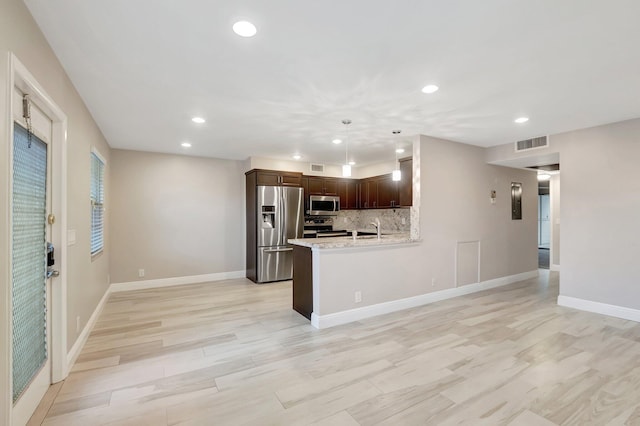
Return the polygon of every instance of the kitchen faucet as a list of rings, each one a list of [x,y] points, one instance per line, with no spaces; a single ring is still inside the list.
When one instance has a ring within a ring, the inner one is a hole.
[[[377,238],[380,239],[381,237],[381,226],[379,218],[376,217],[374,222],[369,223],[374,226],[376,228],[377,234]]]

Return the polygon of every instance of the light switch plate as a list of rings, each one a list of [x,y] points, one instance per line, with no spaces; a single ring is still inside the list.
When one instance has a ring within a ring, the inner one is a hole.
[[[74,229],[71,229],[67,230],[67,245],[70,246],[75,245],[76,243],[76,230]]]

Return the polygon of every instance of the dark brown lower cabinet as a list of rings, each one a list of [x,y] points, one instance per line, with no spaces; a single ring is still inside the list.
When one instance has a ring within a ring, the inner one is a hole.
[[[293,309],[305,317],[310,320],[313,309],[312,267],[312,259],[311,248],[294,245],[293,248]]]

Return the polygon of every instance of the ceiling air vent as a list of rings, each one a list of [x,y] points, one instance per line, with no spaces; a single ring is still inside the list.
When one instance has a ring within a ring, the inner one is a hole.
[[[515,151],[517,152],[524,151],[532,149],[548,147],[548,136],[543,136],[541,137],[533,138],[515,142]]]
[[[311,163],[310,166],[310,171],[316,173],[324,173],[325,165],[323,164],[315,164]]]

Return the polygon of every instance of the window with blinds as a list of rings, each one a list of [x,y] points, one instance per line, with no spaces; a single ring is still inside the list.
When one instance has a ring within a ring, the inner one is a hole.
[[[91,255],[97,254],[103,250],[104,246],[104,169],[104,162],[94,151],[91,154],[91,240]]]

